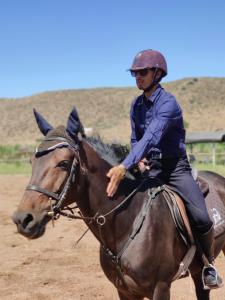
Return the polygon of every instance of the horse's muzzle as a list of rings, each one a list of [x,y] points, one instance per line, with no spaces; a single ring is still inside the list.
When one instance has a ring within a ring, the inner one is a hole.
[[[45,226],[50,219],[50,217],[48,217],[46,213],[41,214],[39,217],[35,217],[32,213],[16,211],[13,215],[12,218],[13,222],[17,225],[18,232],[24,236],[30,239],[34,239],[38,238],[44,234],[45,230]]]

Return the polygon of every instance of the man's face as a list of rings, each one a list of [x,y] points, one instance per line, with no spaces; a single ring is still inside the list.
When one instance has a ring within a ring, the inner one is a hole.
[[[154,70],[150,69],[140,69],[142,70],[133,71],[131,72],[132,76],[134,76],[136,80],[137,87],[141,90],[144,90],[148,88],[152,82],[154,74]]]

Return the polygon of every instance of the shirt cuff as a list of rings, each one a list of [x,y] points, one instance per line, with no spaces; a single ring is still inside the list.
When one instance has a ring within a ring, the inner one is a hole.
[[[133,162],[132,162],[127,158],[125,159],[120,163],[125,166],[126,170],[128,170],[134,166]]]

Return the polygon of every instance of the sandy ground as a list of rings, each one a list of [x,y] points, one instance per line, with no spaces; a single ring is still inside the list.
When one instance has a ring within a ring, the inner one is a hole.
[[[76,221],[63,218],[57,221],[54,228],[49,224],[45,235],[38,240],[30,241],[16,233],[16,228],[10,218],[18,203],[23,193],[24,188],[28,180],[28,176],[0,176],[0,230],[1,234],[0,253],[0,299],[3,300],[65,300],[80,299],[84,300],[97,299],[111,300],[118,299],[117,294],[115,289],[104,275],[99,265],[98,251],[99,247],[98,243],[89,231],[86,237],[74,248],[74,244],[86,228],[82,221]],[[190,278],[186,278],[175,282],[172,287],[171,299],[182,300],[190,300],[195,299],[194,288]],[[222,289],[211,292],[211,299],[218,300],[225,300],[225,286]],[[217,266],[221,274],[225,279],[225,257],[221,254],[217,260]]]

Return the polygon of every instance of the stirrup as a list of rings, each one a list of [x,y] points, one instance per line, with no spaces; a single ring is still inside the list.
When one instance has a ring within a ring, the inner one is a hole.
[[[215,267],[211,264],[208,265],[203,267],[202,274],[202,281],[204,290],[216,289],[222,287],[223,285],[223,281],[221,277],[219,276],[217,271]],[[208,269],[213,269],[213,270],[215,273],[215,283],[211,285],[208,285],[205,281],[205,271]]]

